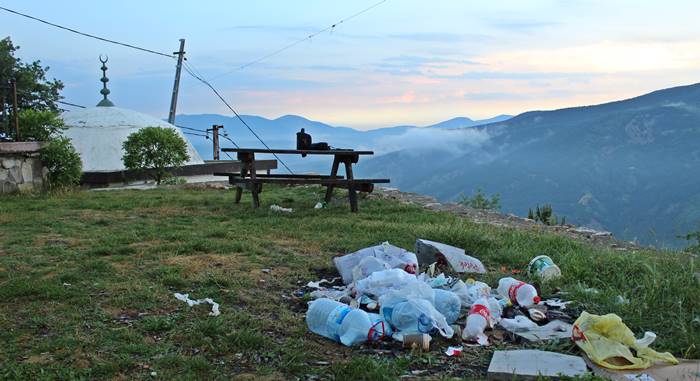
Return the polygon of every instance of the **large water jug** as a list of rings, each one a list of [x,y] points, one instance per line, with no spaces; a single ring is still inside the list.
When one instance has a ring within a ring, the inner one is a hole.
[[[329,299],[322,298],[311,302],[307,311],[306,322],[310,330],[315,333],[341,343],[347,346],[357,345],[366,342],[370,337],[370,331],[373,325],[368,314],[362,310],[352,308],[345,304]]]

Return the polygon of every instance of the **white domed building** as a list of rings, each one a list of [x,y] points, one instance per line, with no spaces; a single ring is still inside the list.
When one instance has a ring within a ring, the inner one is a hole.
[[[187,148],[190,159],[185,165],[205,164],[202,158],[182,132],[175,126],[164,121],[136,111],[116,107],[107,97],[110,92],[106,85],[109,80],[103,73],[103,88],[101,92],[104,98],[94,107],[63,112],[62,118],[67,128],[64,133],[71,141],[82,159],[84,172],[112,172],[125,170],[122,160],[124,152],[122,146],[129,135],[146,127],[160,127],[173,129],[187,144]],[[108,70],[103,61],[102,68],[104,74]]]

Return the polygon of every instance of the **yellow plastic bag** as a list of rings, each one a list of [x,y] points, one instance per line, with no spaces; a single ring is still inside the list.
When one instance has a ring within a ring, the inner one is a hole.
[[[633,332],[624,324],[619,316],[615,314],[609,314],[601,316],[590,314],[584,311],[574,323],[572,334],[572,339],[588,356],[594,363],[607,368],[620,370],[635,369],[646,369],[653,365],[655,361],[663,361],[673,364],[678,364],[678,360],[669,352],[659,353],[646,346],[637,344]],[[630,347],[636,351],[636,356],[631,352]]]

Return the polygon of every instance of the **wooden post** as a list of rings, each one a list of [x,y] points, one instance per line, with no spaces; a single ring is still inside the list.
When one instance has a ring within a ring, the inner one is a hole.
[[[212,125],[212,129],[207,129],[207,131],[212,131],[213,137],[212,139],[213,143],[213,160],[220,160],[220,150],[219,129],[223,129],[223,125]]]
[[[185,39],[180,39],[180,46],[179,51],[172,53],[178,55],[175,78],[174,83],[169,114],[168,123],[175,124],[175,119],[180,80],[182,64],[184,58],[185,50],[184,52]]]
[[[19,123],[18,116],[18,106],[17,95],[16,80],[12,78],[11,82],[13,101],[13,113],[14,119],[15,135],[16,133],[15,139],[16,141],[20,141]]]

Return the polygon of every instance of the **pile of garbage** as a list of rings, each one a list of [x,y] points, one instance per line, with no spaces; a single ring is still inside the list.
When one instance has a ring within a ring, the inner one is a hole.
[[[672,364],[679,363],[670,353],[659,353],[648,347],[656,336],[649,331],[639,341],[616,314],[600,316],[569,309],[570,302],[557,299],[542,300],[535,286],[512,277],[503,277],[493,286],[473,278],[461,279],[461,274],[483,274],[488,271],[481,261],[466,254],[463,249],[424,239],[417,239],[414,253],[386,242],[332,259],[341,277],[307,283],[311,298],[305,320],[310,331],[347,346],[396,340],[408,348],[416,348],[427,351],[434,336],[440,336],[462,345],[449,347],[445,353],[449,356],[458,356],[465,346],[483,346],[503,341],[503,333],[514,341],[522,340],[532,342],[565,339],[571,339],[584,351],[592,362],[605,368],[624,369],[640,369],[649,367],[658,359]],[[548,256],[537,256],[528,265],[529,274],[545,282],[562,276],[561,270]],[[446,275],[438,269],[445,269],[455,277]],[[428,265],[420,272],[419,263]]]

